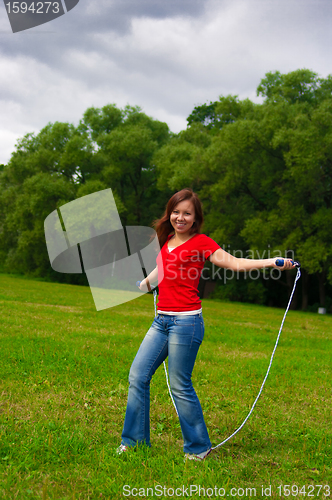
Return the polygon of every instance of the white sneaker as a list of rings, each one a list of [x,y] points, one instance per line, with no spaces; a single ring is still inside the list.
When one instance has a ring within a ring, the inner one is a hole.
[[[116,450],[116,454],[119,455],[123,454],[123,453],[128,451],[129,447],[121,444],[120,445]]]
[[[210,453],[212,450],[212,448],[211,448],[206,451],[199,454],[192,454],[186,453],[184,459],[184,461],[189,460],[201,461],[205,459]]]

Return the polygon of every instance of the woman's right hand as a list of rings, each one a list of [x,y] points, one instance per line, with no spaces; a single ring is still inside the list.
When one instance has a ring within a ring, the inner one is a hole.
[[[145,279],[141,281],[139,287],[139,288],[141,291],[145,291],[146,285],[144,289],[145,282]]]
[[[151,291],[151,287],[150,286],[150,290],[148,285],[147,282],[147,278],[146,278],[142,280],[139,286],[139,289],[144,292],[146,292]]]

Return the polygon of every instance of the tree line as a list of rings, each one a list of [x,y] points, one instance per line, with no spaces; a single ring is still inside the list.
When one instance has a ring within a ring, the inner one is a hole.
[[[332,75],[322,79],[313,71],[302,69],[285,74],[268,72],[257,87],[257,95],[262,97],[261,105],[232,95],[220,96],[218,101],[196,106],[187,119],[187,128],[176,135],[171,132],[166,124],[148,117],[139,107],[127,106],[121,110],[114,104],[87,109],[77,127],[68,123],[50,123],[37,134],[31,133],[19,139],[7,165],[0,165],[0,251],[2,272],[20,273],[57,281],[84,284],[86,279],[80,275],[58,274],[51,269],[45,244],[44,220],[53,210],[77,198],[108,188],[112,188],[123,225],[148,225],[161,215],[170,196],[184,187],[191,187],[202,199],[205,217],[204,231],[230,253],[263,258],[270,256],[293,256],[301,262],[302,280],[293,307],[315,310],[319,306],[332,307]],[[209,267],[210,277],[218,281],[213,296],[217,298],[284,306],[294,277],[291,273],[267,276],[263,272],[254,279],[243,275],[240,279],[221,279]]]

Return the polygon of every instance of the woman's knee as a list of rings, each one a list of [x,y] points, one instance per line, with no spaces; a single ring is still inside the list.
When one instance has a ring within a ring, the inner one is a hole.
[[[143,367],[138,366],[134,364],[133,364],[130,370],[129,375],[129,384],[137,386],[149,384],[151,379],[151,376],[143,370]]]
[[[180,377],[176,375],[172,375],[170,374],[169,378],[170,386],[172,394],[176,396],[181,394],[182,393],[186,393],[192,389],[192,386],[191,377],[188,378],[183,376]]]

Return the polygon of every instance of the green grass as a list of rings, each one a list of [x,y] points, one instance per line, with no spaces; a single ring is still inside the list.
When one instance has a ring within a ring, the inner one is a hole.
[[[256,488],[256,498],[287,498],[276,488],[280,485],[306,486],[306,494],[297,494],[294,486],[289,498],[307,498],[309,492],[316,496],[318,487],[312,492],[307,485],[332,485],[331,428],[331,359],[332,316],[289,311],[266,386],[253,414],[241,432],[201,463],[183,462],[182,437],[177,417],[169,397],[162,367],[156,372],[151,385],[151,449],[142,448],[120,457],[114,457],[114,449],[119,445],[126,405],[129,368],[142,339],[153,320],[153,298],[147,295],[115,308],[96,312],[89,288],[34,281],[0,274],[1,330],[0,372],[0,499],[105,499],[136,498],[123,495],[125,485],[145,489],[137,492],[158,498],[156,485],[168,488],[213,488],[213,498],[217,498],[214,487],[225,488],[225,495],[234,498],[247,498],[251,492],[245,488]],[[211,440],[216,446],[241,424],[256,396],[266,371],[284,311],[265,307],[204,300],[205,337],[194,370],[193,381],[202,405]],[[271,496],[262,495],[262,485],[266,488],[271,485]],[[326,490],[322,489],[318,498],[332,498]],[[243,488],[238,495],[231,496],[231,488]],[[201,498],[188,490],[188,498]],[[161,498],[171,498],[170,491]]]

